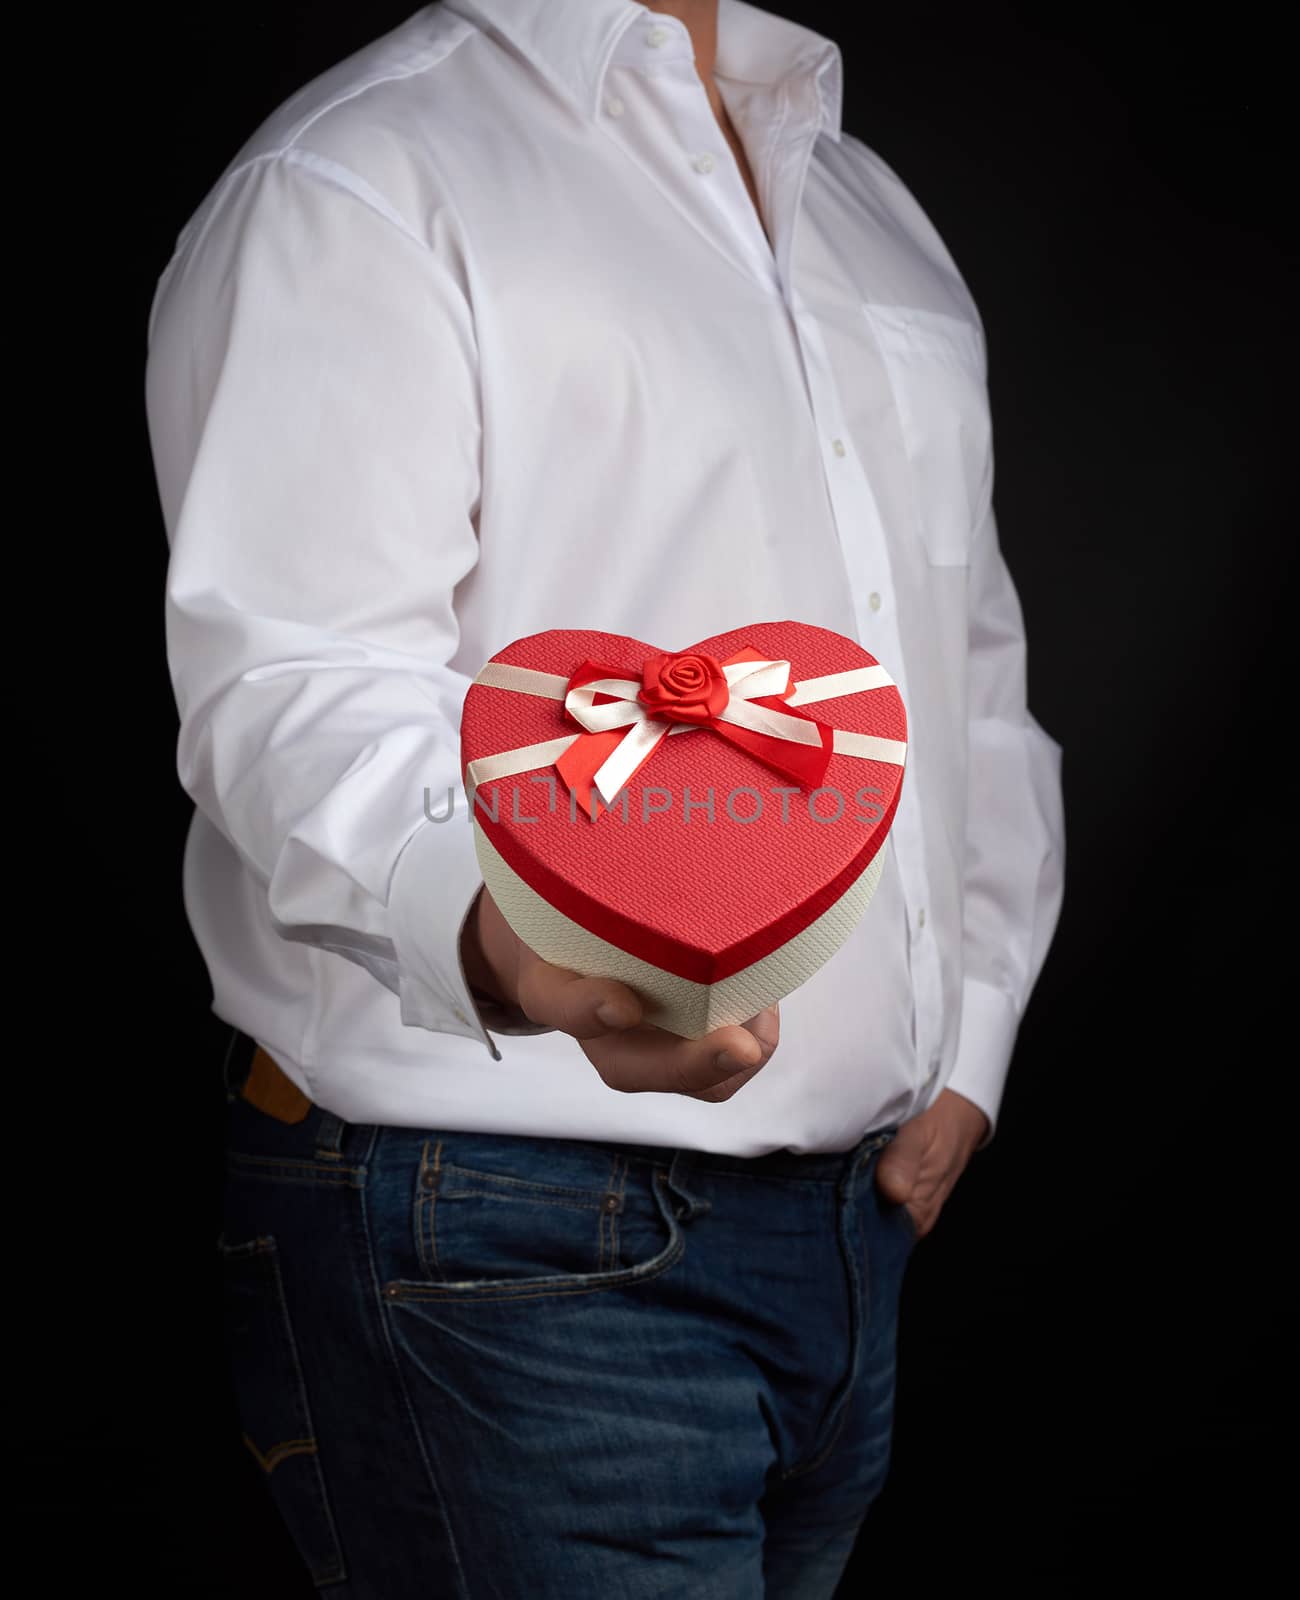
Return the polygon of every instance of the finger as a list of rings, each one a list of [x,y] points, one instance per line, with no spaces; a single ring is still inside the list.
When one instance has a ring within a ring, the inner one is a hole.
[[[756,1038],[762,1051],[755,1065],[702,1090],[693,1090],[690,1098],[715,1104],[728,1100],[771,1061],[781,1029],[776,1006],[772,1005],[746,1022],[741,1022],[741,1027]]]
[[[933,1168],[933,1153],[935,1133],[934,1120],[926,1113],[903,1122],[895,1136],[882,1153],[876,1169],[877,1184],[886,1197],[896,1202],[919,1199],[919,1191],[923,1185],[932,1188],[935,1175]]]
[[[779,1041],[779,1007],[775,1003],[741,1025],[758,1040],[763,1053],[757,1063],[710,1087],[694,1091],[690,1097],[709,1103],[720,1103],[730,1099],[763,1068],[772,1057]]]
[[[607,1085],[625,1092],[664,1092],[690,1095],[716,1087],[728,1079],[763,1066],[768,1056],[759,1040],[741,1024],[721,1028],[699,1039],[687,1039],[650,1024],[593,1041],[586,1051]]]
[[[771,1006],[742,1025],[759,1042],[762,1053],[757,1063],[709,1087],[691,1092],[690,1097],[711,1103],[719,1103],[730,1099],[766,1065],[775,1051],[779,1036],[779,1020],[776,1006]]]
[[[897,1203],[905,1202],[913,1197],[920,1176],[921,1153],[911,1141],[900,1143],[901,1135],[893,1140],[882,1155],[876,1169],[876,1182],[887,1198]]]
[[[730,1099],[765,1067],[769,1058],[764,1058],[755,1065],[724,1080],[708,1088],[692,1091],[689,1097],[708,1103],[721,1103]]]
[[[530,953],[521,963],[518,985],[519,1005],[532,1020],[585,1040],[633,1027],[640,1023],[643,1012],[642,1002],[630,988],[614,979],[584,976],[546,962]]]
[[[779,1005],[772,1004],[742,1025],[757,1038],[764,1051],[764,1060],[769,1059],[776,1049],[780,1036]]]

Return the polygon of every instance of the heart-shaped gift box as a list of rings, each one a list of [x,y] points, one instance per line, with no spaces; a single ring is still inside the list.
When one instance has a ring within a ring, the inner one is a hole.
[[[856,642],[821,627],[787,621],[754,624],[672,653],[618,634],[556,629],[521,638],[492,658],[467,691],[461,724],[461,766],[483,881],[515,933],[543,958],[570,971],[617,978],[641,994],[648,1021],[690,1038],[747,1018],[795,989],[835,953],[866,909],[880,876],[885,840],[899,801],[906,750],[906,713],[886,670]]]

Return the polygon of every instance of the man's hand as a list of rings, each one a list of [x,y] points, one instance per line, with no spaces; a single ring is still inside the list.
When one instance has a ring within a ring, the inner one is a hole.
[[[460,945],[462,965],[471,987],[523,1012],[530,1021],[573,1035],[607,1086],[625,1092],[655,1091],[677,1093],[713,1103],[728,1100],[769,1061],[779,1041],[779,1011],[775,1004],[742,1025],[723,1027],[697,1040],[687,1039],[642,1021],[643,1003],[629,987],[612,979],[582,976],[544,961],[515,935],[486,889],[482,889],[466,919]]]
[[[962,1095],[945,1088],[930,1108],[901,1126],[876,1166],[876,1181],[889,1201],[906,1204],[915,1224],[918,1241],[933,1229],[943,1206],[989,1126],[986,1114]]]

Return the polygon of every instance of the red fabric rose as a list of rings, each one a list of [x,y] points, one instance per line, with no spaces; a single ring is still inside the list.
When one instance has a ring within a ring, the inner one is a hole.
[[[701,725],[709,722],[725,708],[730,698],[730,690],[723,668],[715,658],[700,651],[678,654],[662,653],[649,657],[643,665],[643,684],[637,698],[652,716],[663,720]]]

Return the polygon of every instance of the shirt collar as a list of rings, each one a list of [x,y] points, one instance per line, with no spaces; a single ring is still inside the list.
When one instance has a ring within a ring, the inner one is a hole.
[[[629,26],[639,23],[649,26],[677,21],[632,0],[444,0],[446,8],[503,37],[539,70],[587,118],[597,117],[605,71],[617,43]],[[818,90],[821,130],[837,143],[841,140],[842,57],[836,42],[804,26],[740,0],[719,0],[716,76],[729,80],[770,86],[813,74]]]

